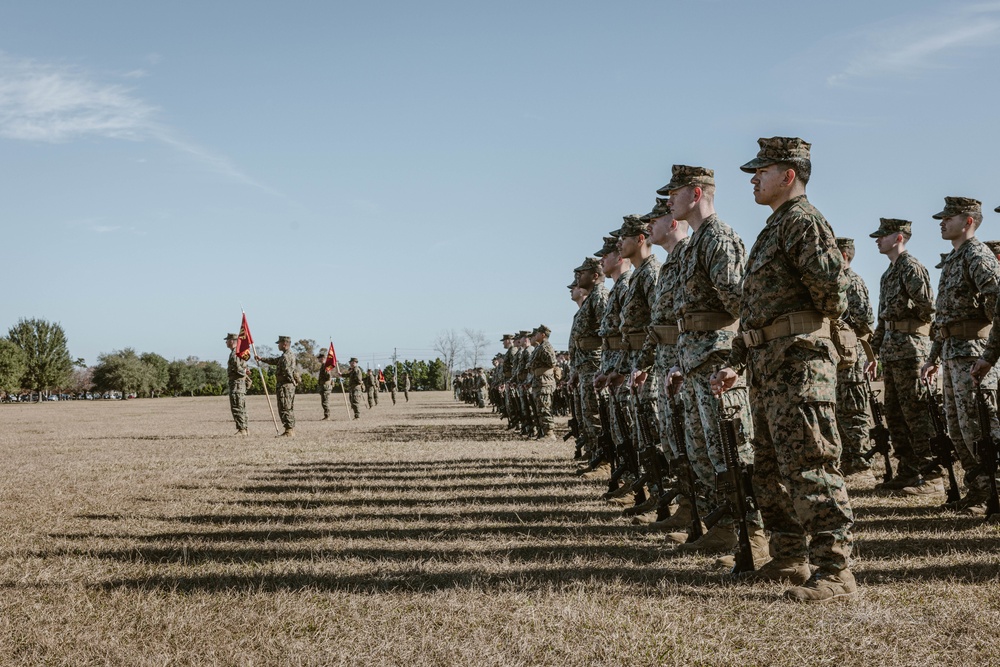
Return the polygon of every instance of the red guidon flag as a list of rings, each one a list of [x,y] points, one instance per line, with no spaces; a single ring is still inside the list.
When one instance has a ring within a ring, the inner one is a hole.
[[[245,360],[249,360],[251,353],[251,348],[253,341],[248,325],[245,313],[243,313],[242,321],[234,351],[236,355]]]
[[[335,352],[333,343],[331,341],[324,364],[324,368],[328,371],[332,371],[339,368]]]
[[[379,369],[378,377],[378,381],[381,383],[385,383],[385,378],[381,369]]]

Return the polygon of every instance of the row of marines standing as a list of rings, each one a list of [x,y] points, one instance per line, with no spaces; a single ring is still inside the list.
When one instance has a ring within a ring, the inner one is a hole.
[[[616,457],[628,483],[608,490],[611,496],[636,492],[635,513],[657,509],[656,524],[680,550],[721,554],[740,579],[789,582],[786,597],[807,603],[852,598],[858,589],[850,569],[853,517],[844,475],[867,469],[867,375],[874,374],[878,355],[885,376],[885,410],[899,474],[881,486],[888,492],[921,495],[943,492],[941,461],[930,449],[934,431],[921,394],[936,386],[935,373],[942,371],[947,429],[965,474],[966,495],[951,507],[984,513],[997,463],[975,450],[980,435],[975,394],[981,383],[993,437],[1000,435],[996,414],[996,362],[1000,354],[1000,322],[993,326],[1000,275],[997,256],[974,236],[982,220],[980,201],[946,196],[944,210],[934,216],[954,248],[944,260],[936,308],[926,270],[906,250],[912,223],[885,217],[872,236],[891,264],[882,279],[877,327],[863,281],[849,268],[855,252],[852,240],[840,238],[805,195],[811,171],[810,144],[798,138],[760,138],[758,155],[740,168],[752,176],[754,201],[773,210],[748,255],[738,234],[718,217],[714,208],[714,171],[677,164],[649,215],[625,217],[622,226],[606,237],[602,248],[576,268],[571,290],[578,305],[570,340],[570,385],[576,390],[574,416],[589,476]],[[506,336],[502,378],[508,383],[521,379],[507,366],[513,343]],[[662,266],[651,250],[655,243],[669,253]]]

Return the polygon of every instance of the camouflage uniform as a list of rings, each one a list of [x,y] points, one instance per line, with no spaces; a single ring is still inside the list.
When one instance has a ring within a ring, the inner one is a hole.
[[[573,319],[570,348],[572,363],[572,371],[580,378],[578,387],[581,422],[580,427],[582,449],[589,459],[595,452],[600,425],[598,398],[593,385],[594,379],[601,369],[601,349],[600,330],[601,320],[607,307],[608,291],[602,280],[593,286],[589,294],[582,302]],[[586,261],[577,270],[594,270]]]
[[[248,362],[236,354],[233,349],[228,359],[227,370],[229,396],[232,414],[238,431],[248,431],[248,418],[245,404],[246,400]],[[230,334],[233,340],[237,337]]]
[[[530,391],[530,380],[531,376],[528,366],[534,349],[528,340],[528,345],[521,348],[521,351],[517,358],[517,363],[514,370],[515,374],[515,381],[518,387],[517,394],[522,413],[526,417],[530,414],[534,415],[534,406]],[[525,432],[532,427],[537,426],[536,422],[531,424],[523,424],[522,432]],[[522,338],[526,338],[530,332],[521,331]]]
[[[371,409],[376,403],[375,399],[376,383],[374,373],[369,369],[364,376],[364,386],[367,397],[368,408]]]
[[[837,573],[847,568],[851,550],[853,515],[844,480],[838,468],[841,449],[835,418],[837,352],[830,338],[812,333],[787,333],[793,329],[788,314],[809,311],[813,318],[837,319],[846,311],[846,281],[842,273],[842,260],[830,225],[803,194],[787,200],[772,213],[750,252],[744,277],[740,314],[740,335],[734,341],[729,364],[737,371],[745,366],[749,374],[750,404],[753,415],[755,460],[754,486],[766,529],[771,530],[770,547],[772,557],[794,559],[808,557],[813,565],[826,572]],[[760,139],[761,149],[757,159],[740,168],[752,174],[757,167],[778,161],[771,155],[808,154],[808,144],[795,139]],[[790,328],[780,331],[786,321]]]
[[[503,382],[507,388],[504,394],[505,412],[508,418],[508,428],[516,425],[520,412],[516,403],[516,397],[513,385],[513,371],[519,349],[514,344],[505,351],[501,365],[501,374],[503,378]],[[513,339],[513,334],[505,334],[502,340]]]
[[[532,394],[538,423],[541,430],[541,436],[547,436],[553,433],[554,422],[552,412],[552,397],[555,386],[555,380],[553,371],[556,361],[556,355],[553,347],[546,338],[535,348],[527,365],[527,369],[531,375]],[[538,328],[547,334],[551,333],[545,326]]]
[[[295,425],[294,408],[295,387],[297,382],[296,376],[297,366],[294,353],[289,348],[279,356],[268,358],[260,358],[262,362],[276,366],[277,399],[279,415],[286,432],[292,431]]]
[[[397,393],[396,389],[397,387],[397,383],[394,373],[389,373],[385,375],[387,389],[389,390],[391,398],[393,405],[397,404],[396,403]]]
[[[845,264],[844,273],[848,281],[847,301],[849,307],[842,318],[859,338],[856,362],[844,368],[837,367],[837,425],[842,444],[841,471],[865,470],[870,466],[860,456],[868,447],[871,425],[868,413],[865,368],[867,357],[860,342],[861,337],[871,337],[874,322],[868,289],[862,278]],[[843,252],[854,252],[854,239],[836,238],[838,248]]]
[[[402,382],[401,383],[405,401],[408,402],[409,400],[409,392],[411,389],[411,385],[410,378],[408,373],[404,373]]]
[[[602,350],[601,373],[605,375],[618,369],[621,365],[625,354],[620,335],[621,309],[633,272],[631,268],[619,275],[609,293],[599,332],[602,338]],[[616,444],[620,444],[624,442],[628,426],[619,424],[615,409],[609,410],[611,419],[611,433]]]
[[[318,390],[320,394],[322,407],[324,415],[324,419],[329,419],[330,415],[330,395],[332,390],[333,380],[332,374],[326,367],[325,362],[320,368],[318,376]]]
[[[940,277],[934,319],[934,339],[928,361],[935,364],[941,362],[944,400],[948,429],[965,472],[965,483],[971,491],[987,491],[988,476],[983,473],[975,453],[975,443],[981,434],[975,392],[976,386],[969,371],[977,357],[984,356],[988,360],[996,351],[995,344],[988,346],[987,336],[994,340],[993,332],[988,329],[995,317],[998,285],[1000,281],[1000,265],[990,250],[978,238],[970,238],[946,257]],[[1000,425],[997,421],[995,391],[1000,371],[995,365],[980,383],[987,393],[992,433],[1000,438]],[[947,197],[945,210],[933,217],[938,219],[977,209],[979,203],[975,200]]]
[[[354,367],[349,369],[347,376],[347,386],[349,393],[349,399],[354,419],[360,419],[360,409],[363,399],[362,387],[364,386],[364,376],[362,371],[359,366],[355,365]]]
[[[924,402],[919,372],[930,351],[930,325],[934,312],[934,297],[927,269],[908,252],[903,251],[883,274],[880,282],[878,322],[872,338],[872,349],[882,363],[885,388],[885,416],[895,456],[900,461],[897,470],[899,479],[912,478],[919,474],[939,472],[930,448],[930,439],[936,434]],[[910,233],[910,222],[892,219],[881,219],[880,228],[869,236],[876,238],[900,232]]]

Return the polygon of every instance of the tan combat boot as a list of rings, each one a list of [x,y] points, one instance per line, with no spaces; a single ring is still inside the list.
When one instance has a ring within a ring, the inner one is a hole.
[[[690,502],[686,497],[682,497],[678,502],[677,510],[669,517],[663,520],[648,524],[647,530],[654,531],[666,531],[668,532],[689,527],[692,521],[691,508]]]
[[[241,429],[237,431],[236,435],[239,436],[244,437],[248,437],[249,433],[247,429]]]
[[[737,544],[738,540],[734,525],[721,526],[717,524],[699,539],[692,543],[686,543],[678,546],[678,552],[709,554],[725,554],[733,550]]]
[[[592,470],[578,473],[582,479],[606,479],[610,478],[612,472],[610,463],[606,462],[603,462]]]
[[[805,584],[810,578],[812,573],[806,557],[790,557],[776,558],[771,560],[758,569],[752,572],[747,572],[740,575],[740,580],[751,582],[773,582],[777,581],[790,583],[797,586]]]
[[[766,564],[770,559],[768,539],[763,528],[752,525],[748,527],[749,529],[749,538],[754,565],[755,570],[760,568]],[[734,554],[730,554],[721,557],[715,561],[715,566],[719,568],[734,568],[736,564],[736,559]]]
[[[682,546],[686,544],[690,533],[686,531],[678,531],[676,532],[668,532],[665,536],[665,542],[677,544]],[[709,532],[706,526],[703,524],[701,525],[703,538]]]
[[[929,495],[942,495],[945,493],[943,473],[939,473],[929,474],[925,476],[916,484],[902,488],[900,492],[904,495],[916,496]]]
[[[288,428],[278,437],[294,437],[294,428]]]
[[[846,568],[838,572],[833,572],[825,570],[818,570],[803,585],[790,588],[784,592],[785,598],[799,602],[805,602],[810,603],[849,600],[857,595],[857,586],[853,574]]]

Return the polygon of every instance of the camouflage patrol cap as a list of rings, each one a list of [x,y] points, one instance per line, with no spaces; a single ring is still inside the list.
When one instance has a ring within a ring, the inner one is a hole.
[[[517,338],[523,338],[531,336],[532,331],[522,330],[517,333]]]
[[[228,333],[226,337],[226,342],[239,340],[239,338],[238,334],[234,333]]]
[[[514,334],[503,334],[501,339],[500,342],[502,342],[506,340],[510,340],[514,338]]]
[[[810,161],[810,152],[811,144],[797,137],[773,137],[769,138],[759,138],[758,143],[760,147],[757,157],[739,168],[746,173],[754,173],[757,169],[778,163]]]
[[[359,361],[357,357],[352,357],[349,359],[349,363],[359,363]]]
[[[574,280],[573,282],[568,285],[567,284],[567,288],[571,290],[579,286],[578,285],[577,281]]]
[[[953,216],[963,214],[981,214],[981,202],[975,199],[964,197],[945,197],[945,206],[942,211],[932,216],[935,219],[944,219]]]
[[[989,241],[985,241],[984,243],[991,251],[995,255],[1000,254],[1000,240],[991,240]]]
[[[548,327],[542,324],[535,328],[534,333],[542,333],[547,336],[551,335],[551,331]]]
[[[940,256],[941,258],[938,264],[936,264],[934,268],[939,269],[943,268],[944,264],[950,253],[941,253]]]
[[[594,253],[595,257],[602,258],[608,254],[617,250],[616,244],[618,239],[614,236],[605,236],[603,238],[604,244],[601,249]]]
[[[714,170],[696,166],[678,165],[672,165],[672,176],[669,183],[657,190],[657,194],[663,195],[667,195],[671,192],[690,185],[704,186],[709,185],[715,185],[714,174]]]
[[[995,212],[1000,213],[1000,206],[999,206],[994,209]]]
[[[582,264],[574,269],[574,272],[591,272],[600,270],[600,264],[594,257],[588,257],[583,260]]]
[[[854,249],[854,239],[845,237],[839,237],[835,238],[838,249],[845,251],[849,249]]]
[[[669,204],[669,199],[657,197],[653,208],[651,212],[647,214],[650,221],[657,219],[670,214],[671,210]]]
[[[912,222],[900,219],[880,218],[880,226],[876,231],[870,234],[870,238],[881,238],[881,237],[899,233],[911,234]]]
[[[648,224],[635,215],[628,215],[623,217],[623,223],[619,231],[618,237],[628,237],[635,236],[642,234],[648,237],[649,233]]]
[[[278,341],[277,339],[276,344],[286,343],[291,343],[291,338],[288,336],[279,336]]]

